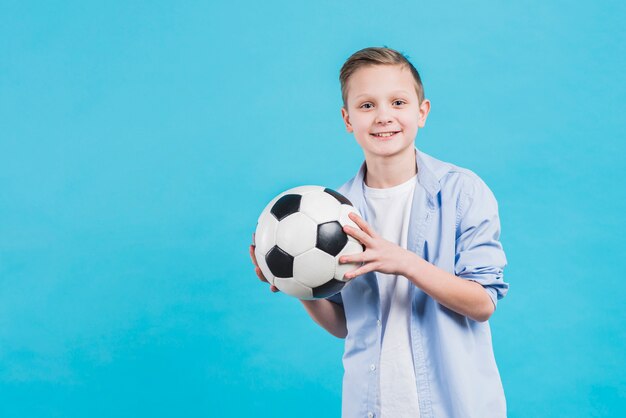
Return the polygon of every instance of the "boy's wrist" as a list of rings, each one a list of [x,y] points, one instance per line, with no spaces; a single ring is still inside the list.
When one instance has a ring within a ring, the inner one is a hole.
[[[414,252],[410,251],[403,247],[400,259],[398,265],[400,267],[398,273],[400,275],[408,278],[414,271],[416,267],[416,262],[414,256],[416,255]]]
[[[419,270],[421,270],[421,263],[425,261],[415,253],[407,249],[403,249],[403,255],[400,262],[400,269],[399,274],[407,278],[414,277],[419,274]]]

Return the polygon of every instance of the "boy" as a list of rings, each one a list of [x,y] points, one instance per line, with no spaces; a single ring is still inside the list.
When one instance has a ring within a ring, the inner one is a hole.
[[[506,259],[499,240],[500,228],[496,199],[484,182],[473,172],[433,158],[416,149],[414,143],[418,129],[424,127],[430,109],[418,72],[402,54],[387,48],[367,48],[353,54],[342,67],[340,74],[343,102],[342,115],[347,131],[352,133],[364,152],[365,161],[357,175],[339,189],[359,210],[363,217],[351,216],[361,230],[345,226],[345,232],[359,240],[366,248],[362,254],[342,257],[340,261],[362,263],[358,269],[345,275],[353,280],[338,294],[325,300],[301,301],[311,318],[333,335],[345,339],[342,417],[397,417],[506,417],[506,407],[504,395],[493,353],[488,319],[495,310],[496,302],[507,293],[508,285],[501,278]],[[257,265],[256,275],[265,280]]]

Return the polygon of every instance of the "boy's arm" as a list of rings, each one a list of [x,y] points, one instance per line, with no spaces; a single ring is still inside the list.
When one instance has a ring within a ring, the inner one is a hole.
[[[360,254],[349,256],[341,256],[340,263],[364,263],[360,268],[348,273],[343,277],[350,279],[371,271],[378,271],[383,273],[403,275],[418,287],[441,304],[458,313],[477,321],[487,321],[496,308],[487,292],[480,284],[473,281],[460,278],[426,261],[414,253],[386,240],[374,232],[370,226],[356,214],[351,213],[349,217],[359,226],[361,230],[347,226],[343,228],[345,232],[357,239],[366,246],[366,251]]]
[[[345,338],[347,335],[347,330],[345,314],[343,306],[325,299],[321,299],[317,300],[300,300],[310,317],[318,324],[334,336],[338,338]]]
[[[426,261],[414,253],[403,249],[406,253],[404,257],[403,275],[426,293],[443,305],[454,311],[479,322],[487,321],[495,310],[495,305],[482,285],[474,281],[463,279],[440,268]]]
[[[313,320],[332,335],[339,338],[345,338],[347,334],[347,329],[344,308],[340,305],[325,299],[317,300],[300,300],[304,306],[306,311]],[[254,252],[254,245],[250,245],[250,256],[255,268],[255,272],[261,281],[268,282],[258,266]],[[273,293],[280,291],[274,286],[270,284],[270,289]]]

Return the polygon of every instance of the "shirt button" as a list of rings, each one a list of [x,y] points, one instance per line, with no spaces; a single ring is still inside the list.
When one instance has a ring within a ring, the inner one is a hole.
[[[369,417],[367,418],[373,418],[374,416],[375,415],[371,412],[368,412],[367,416]]]
[[[375,371],[376,367],[376,366],[375,364],[371,364],[370,367],[370,369],[371,371]]]
[[[376,323],[378,324],[376,325],[380,327],[381,325],[381,321],[379,320],[378,319]]]

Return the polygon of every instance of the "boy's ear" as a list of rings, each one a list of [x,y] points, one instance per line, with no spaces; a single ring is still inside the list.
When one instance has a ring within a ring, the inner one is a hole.
[[[346,127],[348,133],[349,132],[353,132],[353,129],[351,125],[349,120],[349,116],[347,111],[344,106],[341,109],[342,118]]]
[[[428,99],[424,99],[420,105],[419,108],[418,127],[422,129],[425,125],[430,109],[430,102]]]

